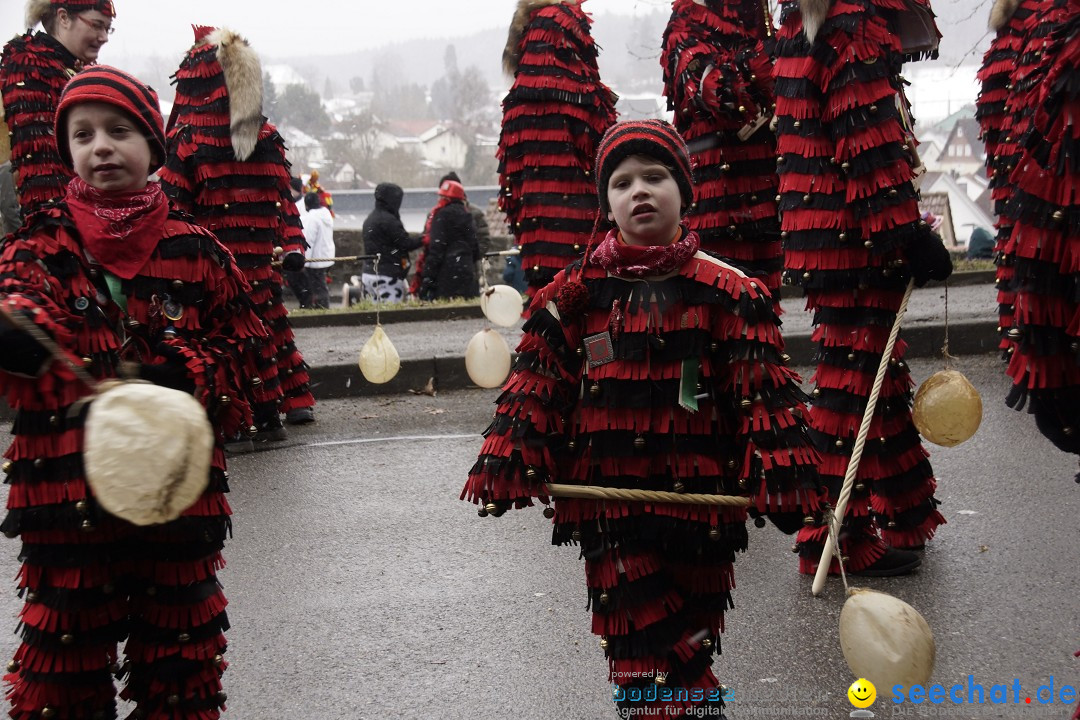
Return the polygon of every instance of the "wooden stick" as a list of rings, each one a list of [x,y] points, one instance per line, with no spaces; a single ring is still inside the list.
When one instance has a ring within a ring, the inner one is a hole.
[[[546,483],[543,487],[543,493],[550,496],[582,499],[655,502],[666,503],[712,505],[739,507],[748,507],[753,504],[750,498],[735,496],[679,493],[662,491],[656,491]]]
[[[874,383],[863,414],[862,421],[849,462],[843,485],[835,506],[831,531],[826,539],[812,587],[813,596],[819,595],[827,578],[832,556],[836,549],[833,538],[838,536],[860,463],[864,447],[886,372],[892,355],[914,286],[914,280],[910,280],[908,284],[880,361]]]

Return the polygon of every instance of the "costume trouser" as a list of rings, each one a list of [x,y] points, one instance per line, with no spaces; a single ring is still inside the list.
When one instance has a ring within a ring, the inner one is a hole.
[[[186,516],[165,525],[138,528],[92,509],[87,514],[54,523],[68,529],[28,530],[34,519],[24,516],[19,587],[25,601],[20,617],[21,644],[6,674],[12,719],[107,720],[117,717],[115,678],[125,680],[119,696],[137,706],[131,717],[141,720],[218,719],[226,701],[220,678],[225,669],[226,600],[215,574],[225,565],[220,552],[229,523],[225,516]],[[116,646],[126,638],[122,659]]]
[[[618,711],[625,716],[683,717],[700,707],[723,708],[722,689],[712,671],[712,655],[719,650],[719,636],[724,627],[723,613],[732,605],[734,547],[745,547],[745,528],[737,524],[713,528],[699,523],[641,516],[625,522],[602,521],[609,531],[588,532],[582,538],[582,554],[586,561],[585,572],[593,618],[592,632],[600,636],[609,664],[609,675]]]
[[[304,268],[303,273],[306,277],[307,287],[309,294],[308,307],[316,309],[328,309],[330,301],[327,283],[327,270],[319,268]]]
[[[283,281],[281,273],[269,264],[270,259],[268,255],[237,255],[237,261],[252,289],[250,298],[271,335],[271,343],[266,343],[258,353],[257,363],[259,370],[258,387],[252,387],[251,400],[257,421],[264,421],[271,413],[276,420],[277,414],[298,408],[314,406],[315,402],[309,388],[309,369],[295,344],[294,335],[283,300]],[[274,406],[266,405],[269,400]]]
[[[945,520],[936,509],[936,479],[911,417],[912,381],[907,364],[903,360],[906,344],[899,339],[892,354],[870,428],[840,536],[840,548],[850,570],[861,570],[883,555],[886,545],[904,548],[921,546]],[[822,458],[819,472],[833,504],[838,498],[875,376],[904,293],[903,289],[871,288],[854,290],[807,290],[807,308],[815,312],[813,340],[817,343],[817,368],[809,421],[811,435]],[[798,536],[801,572],[814,573],[828,530],[821,517],[815,524],[802,529]]]

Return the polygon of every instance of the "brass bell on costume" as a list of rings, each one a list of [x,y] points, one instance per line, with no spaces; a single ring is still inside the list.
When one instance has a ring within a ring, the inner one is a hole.
[[[936,373],[921,384],[914,397],[912,420],[922,436],[930,442],[946,447],[952,447],[963,442],[973,436],[980,426],[982,415],[982,404],[980,395],[963,374],[953,370],[946,370]]]

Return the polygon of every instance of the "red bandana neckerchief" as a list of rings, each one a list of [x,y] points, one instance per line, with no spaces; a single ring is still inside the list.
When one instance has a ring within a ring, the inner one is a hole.
[[[142,189],[134,191],[104,192],[91,186],[79,177],[75,177],[68,183],[65,200],[85,246],[95,261],[111,273],[123,279],[131,279],[146,264],[162,236],[169,209],[168,200],[158,183],[150,182]]]
[[[680,225],[678,238],[668,245],[658,246],[638,246],[626,244],[617,230],[611,230],[591,255],[591,260],[610,274],[619,277],[644,277],[665,275],[679,268],[696,253],[700,246],[699,236]]]

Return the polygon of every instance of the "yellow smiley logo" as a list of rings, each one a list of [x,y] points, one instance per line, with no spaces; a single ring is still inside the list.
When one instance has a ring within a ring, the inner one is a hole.
[[[862,709],[868,707],[873,704],[876,698],[876,688],[872,683],[864,678],[858,678],[849,688],[847,693],[849,700],[854,707]]]

